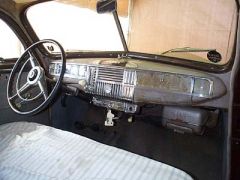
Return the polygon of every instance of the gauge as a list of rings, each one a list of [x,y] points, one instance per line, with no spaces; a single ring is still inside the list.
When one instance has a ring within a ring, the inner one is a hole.
[[[49,73],[53,75],[54,74],[55,74],[54,70],[55,72],[55,64],[50,64],[49,67]]]
[[[78,66],[76,65],[72,65],[71,68],[71,75],[77,76],[78,74]]]
[[[66,65],[66,69],[65,74],[71,74],[71,65]]]
[[[194,91],[193,93],[196,95],[198,95],[200,97],[207,97],[211,95],[212,85],[212,81],[208,80],[209,79],[195,78]]]

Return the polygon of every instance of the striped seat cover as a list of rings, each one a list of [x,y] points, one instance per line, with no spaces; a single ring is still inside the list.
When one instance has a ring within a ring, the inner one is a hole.
[[[34,123],[22,122],[16,122],[3,125],[0,126],[0,179],[3,180],[27,179],[32,180],[38,179],[47,180],[61,179],[66,180],[70,180],[74,179],[79,180],[83,179],[84,180],[116,180],[120,179],[125,180],[138,180],[142,179],[147,180],[158,179],[163,180],[167,179],[180,180],[188,180],[193,179],[187,174],[180,170],[162,163],[113,147],[102,144],[81,136],[75,134],[50,127]]]

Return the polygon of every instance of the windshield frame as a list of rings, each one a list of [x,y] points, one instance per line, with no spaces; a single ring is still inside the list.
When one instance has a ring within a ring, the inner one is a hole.
[[[91,51],[87,51],[81,52],[81,50],[70,52],[66,52],[66,58],[116,58],[123,57],[136,59],[155,62],[168,64],[185,67],[203,71],[213,73],[222,73],[230,71],[233,65],[236,53],[237,37],[240,33],[239,24],[239,4],[237,0],[235,0],[237,8],[237,19],[235,33],[233,49],[231,56],[228,62],[222,65],[218,64],[208,63],[196,61],[193,60],[174,57],[161,55],[162,54],[153,54],[140,52],[128,51],[129,50],[121,51],[100,51],[95,52]],[[45,2],[51,1],[53,0],[46,0],[42,1],[36,1],[28,3],[22,10],[20,14],[20,19],[24,27],[34,42],[38,41],[40,39],[35,32],[29,21],[27,17],[27,11],[31,6]],[[48,57],[58,57],[58,54],[52,54],[48,52],[46,48],[42,46],[40,49],[43,54]],[[119,34],[120,38],[122,39],[121,35]]]

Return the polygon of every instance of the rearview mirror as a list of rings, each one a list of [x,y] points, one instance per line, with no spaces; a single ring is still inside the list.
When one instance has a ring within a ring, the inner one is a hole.
[[[117,4],[116,0],[99,0],[97,3],[96,8],[98,13],[101,14],[105,13],[109,13],[113,12],[117,10]]]

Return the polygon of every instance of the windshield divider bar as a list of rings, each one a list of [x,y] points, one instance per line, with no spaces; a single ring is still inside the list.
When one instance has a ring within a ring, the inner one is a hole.
[[[125,37],[124,36],[124,35],[121,24],[119,18],[117,11],[116,10],[112,12],[114,17],[115,22],[117,26],[118,31],[121,39],[124,50],[124,51],[128,52],[128,49]]]

